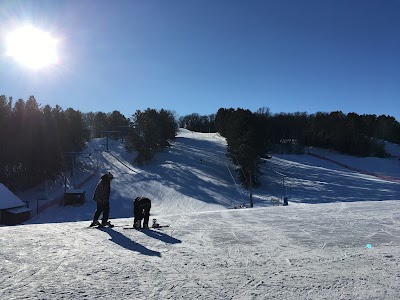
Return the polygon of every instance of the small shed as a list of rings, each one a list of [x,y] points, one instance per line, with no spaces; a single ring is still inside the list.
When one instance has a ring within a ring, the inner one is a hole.
[[[16,225],[21,223],[30,219],[30,210],[23,201],[22,201],[6,187],[0,183],[0,224],[11,225]]]
[[[64,196],[63,200],[64,206],[69,205],[77,206],[79,205],[83,205],[85,202],[85,190],[83,189],[68,189],[70,190],[66,190]]]
[[[20,224],[30,219],[30,214],[31,210],[27,207],[16,207],[18,208],[14,208],[3,210],[2,212],[2,216],[3,224],[8,225],[15,225]]]

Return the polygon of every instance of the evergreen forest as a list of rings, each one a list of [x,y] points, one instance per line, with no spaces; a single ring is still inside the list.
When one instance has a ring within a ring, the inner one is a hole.
[[[57,105],[53,107],[39,104],[33,95],[26,100],[20,99],[14,102],[13,98],[2,95],[0,99],[0,181],[13,191],[27,189],[49,179],[54,179],[72,168],[75,157],[85,152],[85,143],[93,138],[106,137],[123,141],[128,152],[135,153],[133,162],[140,166],[151,162],[157,152],[163,151],[176,136],[179,128],[185,128],[193,131],[218,133],[228,141],[227,155],[238,167],[238,175],[244,187],[257,186],[261,184],[260,179],[262,159],[268,158],[271,153],[306,153],[307,147],[319,147],[357,156],[371,156],[384,157],[388,156],[384,148],[384,141],[400,144],[400,125],[394,117],[383,115],[359,115],[355,113],[345,114],[341,111],[310,114],[304,112],[272,114],[268,108],[260,108],[255,112],[245,109],[221,108],[214,114],[203,116],[195,113],[177,118],[173,112],[165,109],[158,110],[149,108],[143,111],[137,110],[128,118],[116,110],[110,113],[100,112],[83,113],[72,108],[64,109]]]

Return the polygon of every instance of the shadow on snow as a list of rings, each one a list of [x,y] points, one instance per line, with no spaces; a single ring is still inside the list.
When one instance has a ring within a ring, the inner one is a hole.
[[[161,257],[161,253],[160,252],[149,249],[140,244],[139,244],[127,237],[121,233],[114,230],[110,228],[100,228],[98,229],[110,235],[111,238],[110,241],[128,250],[133,251],[149,256],[154,256]]]

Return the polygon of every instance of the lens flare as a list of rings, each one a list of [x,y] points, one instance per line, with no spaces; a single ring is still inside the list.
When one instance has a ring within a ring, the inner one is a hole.
[[[32,69],[40,69],[58,63],[57,47],[58,41],[47,32],[41,30],[30,25],[26,25],[15,30],[8,34],[6,42],[6,55],[10,56],[20,64]]]

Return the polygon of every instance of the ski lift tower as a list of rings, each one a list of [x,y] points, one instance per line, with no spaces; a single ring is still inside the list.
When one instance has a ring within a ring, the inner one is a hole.
[[[134,128],[128,125],[124,125],[122,126],[115,126],[116,128],[120,128],[121,137],[121,141],[124,142],[125,132],[126,134],[127,129],[132,128]]]
[[[277,174],[280,179],[282,183],[281,198],[281,200],[284,206],[287,206],[288,204],[287,187],[285,180],[287,181],[287,177],[286,175],[279,172],[275,170],[272,171],[276,174]]]
[[[74,171],[76,163],[76,158],[79,156],[87,155],[89,158],[91,155],[91,153],[89,152],[81,152],[77,151],[79,152],[65,152],[64,154],[70,159],[71,163],[71,177],[74,177]],[[75,178],[74,180],[74,187],[75,185]]]
[[[67,190],[67,177],[64,172],[64,196],[63,196],[59,205],[82,205],[85,201],[85,190],[83,189],[76,189],[76,176],[74,176],[74,171],[76,163],[76,158],[79,156],[85,156],[90,157],[92,153],[88,152],[85,152],[78,151],[74,152],[65,152],[64,155],[69,158],[70,162],[71,170],[71,176],[73,179],[73,189],[71,189]]]
[[[104,133],[106,136],[106,151],[109,152],[109,138],[110,134],[115,133],[120,133],[120,131],[114,131],[109,130],[105,131],[101,131],[103,135]]]

